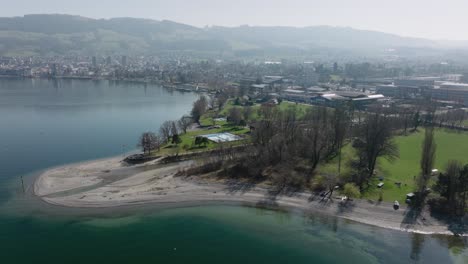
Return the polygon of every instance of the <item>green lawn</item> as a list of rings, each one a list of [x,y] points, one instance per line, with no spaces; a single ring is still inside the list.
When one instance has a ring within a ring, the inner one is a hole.
[[[218,133],[227,132],[238,135],[243,135],[247,140],[249,136],[245,135],[250,129],[242,127],[236,126],[226,123],[219,128],[213,129],[205,129],[199,130],[189,131],[185,134],[180,135],[182,142],[178,145],[179,149],[179,153],[183,153],[195,151],[201,151],[214,149],[218,144],[210,141],[206,146],[198,147],[194,145],[195,138],[200,135]],[[165,155],[172,154],[176,152],[176,146],[172,144],[168,144],[162,147],[160,151],[156,151],[151,154],[155,155]],[[228,143],[222,143],[228,145],[238,145],[246,142],[244,140]],[[189,148],[186,152],[183,148],[186,144]]]
[[[424,129],[421,127],[419,132],[411,134],[407,136],[399,136],[395,138],[400,150],[400,158],[392,163],[382,158],[378,162],[377,171],[377,176],[372,180],[370,189],[363,193],[363,198],[377,200],[382,192],[383,201],[393,201],[395,200],[404,201],[406,194],[415,191],[415,179],[419,174],[420,169],[421,147],[424,136]],[[442,129],[438,129],[435,136],[437,145],[435,168],[443,171],[446,165],[449,160],[458,160],[464,163],[468,163],[468,133],[456,132]],[[246,133],[248,129],[240,129],[228,124],[227,122],[216,122],[223,128],[206,131],[191,132],[183,136],[183,142],[180,146],[187,144],[191,147],[196,135],[209,133],[226,132],[232,132],[238,134]],[[349,161],[355,157],[355,151],[349,143],[342,149],[341,175],[349,175],[350,170],[349,165]],[[323,174],[338,174],[338,156],[327,163],[321,164],[317,169],[318,175]],[[312,105],[298,104],[291,102],[283,102],[277,107],[283,111],[293,107],[301,115],[306,112]],[[226,116],[230,108],[235,107],[241,108],[244,106],[234,106],[234,100],[229,100],[219,115]],[[202,117],[201,122],[205,125],[213,125],[212,118],[215,112],[211,112]],[[258,114],[259,104],[255,104],[250,119],[258,119]],[[385,185],[380,189],[376,186],[380,181],[381,176]],[[216,147],[216,143],[211,143],[206,147],[209,149]],[[394,182],[402,182],[401,187],[398,187]]]
[[[363,198],[377,200],[382,192],[384,201],[393,201],[395,200],[404,201],[406,194],[414,191],[415,187],[415,178],[419,175],[420,169],[421,147],[424,136],[424,129],[420,129],[419,133],[414,133],[407,136],[399,136],[395,138],[400,150],[400,158],[392,163],[382,158],[378,161],[377,176],[372,181],[372,187],[363,194]],[[435,136],[437,145],[435,168],[444,171],[446,164],[449,160],[458,160],[464,163],[468,163],[468,133],[453,132],[448,130],[438,129]],[[349,168],[349,161],[356,157],[355,151],[349,143],[342,150],[341,175],[349,175],[351,168]],[[317,170],[318,175],[325,174],[338,174],[338,158],[336,157],[327,163],[320,164]],[[384,178],[384,186],[381,190],[376,186],[379,182],[380,177]],[[401,181],[401,188],[394,184]]]
[[[280,110],[282,110],[283,111],[291,108],[296,110],[299,116],[302,116],[307,110],[308,109],[313,107],[312,105],[297,103],[285,101],[283,101],[279,106]]]
[[[292,108],[296,110],[300,114],[301,114],[305,113],[307,109],[313,107],[312,105],[303,104],[299,104],[292,102],[284,101],[277,105],[277,107],[282,111]],[[234,108],[232,107],[244,108],[244,106],[238,106],[234,105],[234,100],[230,99],[226,104],[222,111],[221,110],[219,114],[222,116],[226,116],[229,112],[229,109]],[[253,111],[252,112],[251,119],[258,119],[258,110],[260,109],[261,105],[262,104],[253,104],[255,105],[251,106]]]
[[[186,134],[182,134],[181,137],[182,142],[178,145],[179,149],[179,153],[183,153],[188,152],[182,149],[184,145],[190,146],[189,147],[188,151],[199,151],[214,149],[218,144],[211,142],[205,147],[197,148],[194,144],[195,137],[199,135],[216,133],[227,132],[239,135],[243,135],[249,131],[248,128],[232,125],[225,121],[218,121],[213,123],[213,118],[220,116],[227,116],[229,109],[234,107],[243,108],[243,106],[238,106],[234,105],[234,100],[230,99],[226,104],[222,110],[218,114],[214,111],[209,111],[200,118],[200,125],[208,127],[214,125],[218,125],[222,128],[197,130],[195,131],[190,131]],[[278,106],[280,110],[285,110],[289,108],[294,108],[301,114],[305,113],[306,109],[311,106],[307,105],[297,104],[289,102],[283,102]],[[166,155],[174,153],[177,151],[175,146],[171,144],[168,144],[159,151],[154,152],[153,155]],[[261,106],[259,103],[252,106],[253,110],[249,120],[258,119],[258,110]],[[235,145],[244,143],[244,141],[240,142],[229,143]]]
[[[349,174],[350,171],[350,167],[348,165],[351,160],[355,157],[355,150],[350,143],[348,143],[342,148],[341,155],[341,164],[340,173],[341,175],[345,175]],[[338,175],[338,172],[339,156],[335,157],[327,163],[325,163],[319,164],[317,171],[318,171],[318,174],[333,174]]]
[[[400,158],[396,161],[391,163],[383,159],[379,160],[377,177],[384,176],[383,199],[389,201],[398,200],[402,201],[407,193],[414,191],[415,185],[414,178],[419,175],[420,169],[421,147],[424,136],[424,130],[420,129],[419,133],[414,133],[408,136],[400,136],[395,139],[399,146],[400,152]],[[468,163],[468,133],[463,133],[453,132],[446,130],[438,129],[435,136],[437,145],[435,168],[444,171],[446,163],[450,160],[458,160],[464,163]],[[377,188],[372,188],[369,192],[365,194],[365,198],[378,199],[380,190]],[[394,182],[402,182],[401,188],[398,188]]]
[[[419,132],[411,134],[407,136],[399,136],[395,138],[400,150],[400,158],[392,163],[382,158],[378,160],[378,165],[376,170],[377,176],[372,181],[370,189],[363,193],[363,198],[377,200],[382,192],[384,201],[404,200],[407,193],[415,191],[415,179],[418,175],[420,170],[421,145],[424,138],[424,129],[421,127]],[[210,141],[205,147],[198,147],[194,145],[195,138],[200,135],[207,134],[226,132],[244,136],[245,140],[229,143],[222,143],[226,145],[237,145],[245,143],[249,139],[248,128],[233,125],[225,121],[220,121],[213,123],[213,118],[221,116],[226,117],[230,109],[234,107],[242,108],[245,106],[238,106],[234,105],[235,100],[230,99],[219,113],[215,111],[209,111],[201,117],[200,122],[206,129],[190,131],[186,134],[181,135],[182,142],[176,148],[173,144],[168,144],[159,151],[152,154],[157,155],[164,155],[214,149],[218,144]],[[455,132],[441,129],[437,129],[435,137],[437,146],[435,168],[443,171],[446,165],[449,160],[458,160],[464,163],[468,163],[468,132]],[[356,157],[355,151],[349,143],[342,148],[341,175],[345,176],[350,174],[351,170],[349,166],[350,161]],[[318,175],[331,174],[338,174],[338,156],[327,163],[319,164],[317,171]],[[300,117],[313,105],[300,104],[284,101],[277,106],[280,110],[284,111],[291,108],[296,110]],[[258,120],[258,111],[262,105],[255,103],[252,107],[252,113],[249,120]],[[383,178],[384,186],[380,190],[376,185],[380,182],[379,178]],[[208,129],[213,124],[221,126],[219,128]],[[398,187],[394,182],[402,182],[401,187]]]
[[[399,136],[395,138],[400,150],[400,158],[391,163],[382,158],[378,161],[377,176],[372,183],[372,187],[363,194],[363,198],[378,200],[380,192],[383,192],[383,198],[385,201],[404,200],[406,194],[414,191],[415,185],[415,180],[420,170],[419,166],[421,154],[421,146],[424,136],[424,129],[421,127],[419,132],[411,134],[407,136]],[[458,160],[464,163],[468,163],[468,133],[454,132],[448,130],[438,129],[435,136],[437,145],[435,168],[443,171],[448,160]],[[182,142],[178,145],[180,149],[180,153],[184,153],[183,146],[186,145],[189,147],[188,151],[200,151],[212,149],[216,147],[216,143],[210,142],[205,148],[198,148],[194,146],[195,137],[199,135],[224,132],[229,132],[235,134],[242,135],[248,133],[248,128],[235,126],[224,121],[215,123],[222,128],[191,131],[181,136]],[[347,144],[342,151],[342,158],[341,175],[347,175],[350,170],[348,162],[356,156],[351,144]],[[328,174],[326,173],[338,174],[338,159],[337,157],[327,163],[318,166],[318,174]],[[298,104],[290,102],[283,102],[278,106],[282,111],[292,107],[297,110],[300,114],[304,113],[311,105]],[[216,114],[213,110],[204,115],[201,120],[202,125],[212,126],[212,119]],[[174,148],[169,144],[154,155],[165,155],[175,153]],[[243,107],[233,105],[233,100],[230,99],[219,115],[225,117],[230,108],[235,107]],[[261,107],[257,103],[253,108],[251,119],[256,119],[258,116],[257,110]],[[384,178],[384,187],[381,189],[376,188],[380,177]],[[401,187],[396,186],[394,182],[402,182]],[[230,143],[235,145],[244,143],[245,141]],[[245,135],[248,140],[249,136]]]

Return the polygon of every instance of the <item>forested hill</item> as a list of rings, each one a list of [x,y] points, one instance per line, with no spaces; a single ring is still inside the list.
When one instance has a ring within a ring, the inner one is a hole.
[[[93,19],[78,16],[64,15],[27,15],[23,17],[0,18],[0,55],[8,56],[15,55],[55,55],[74,54],[89,55],[100,54],[104,55],[119,54],[137,55],[158,54],[172,52],[184,52],[194,54],[203,54],[217,56],[267,56],[271,55],[284,56],[299,56],[315,54],[354,54],[362,56],[378,56],[390,50],[409,50],[421,52],[431,52],[439,47],[435,41],[404,37],[380,32],[338,27],[318,26],[298,28],[292,27],[252,27],[248,26],[232,27],[210,27],[200,28],[174,22],[131,18]]]

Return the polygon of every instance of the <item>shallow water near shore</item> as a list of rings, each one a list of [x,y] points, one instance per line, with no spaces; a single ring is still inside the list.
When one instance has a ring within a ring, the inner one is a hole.
[[[38,171],[54,166],[123,154],[134,149],[139,135],[143,131],[156,130],[163,121],[178,118],[189,111],[196,95],[169,91],[154,85],[103,81],[59,80],[0,79],[0,261],[4,263],[231,263],[468,263],[467,238],[413,234],[364,225],[328,216],[308,215],[295,211],[279,212],[249,207],[209,205],[177,208],[153,207],[84,210],[61,208],[42,204],[28,196],[28,190]],[[20,176],[23,176],[27,194],[23,194]]]
[[[262,209],[237,206],[196,206],[192,207],[169,209],[161,209],[154,212],[145,212],[107,216],[56,216],[50,219],[44,216],[2,217],[2,226],[0,233],[2,244],[2,260],[8,260],[4,263],[46,263],[140,263],[153,261],[160,263],[323,263],[408,263],[416,261],[423,263],[466,263],[468,256],[463,248],[467,239],[445,236],[428,236],[388,230],[356,223],[333,217],[314,215],[304,215],[298,212],[279,212]],[[3,228],[5,226],[19,226],[19,229]],[[2,241],[8,236],[8,241]]]

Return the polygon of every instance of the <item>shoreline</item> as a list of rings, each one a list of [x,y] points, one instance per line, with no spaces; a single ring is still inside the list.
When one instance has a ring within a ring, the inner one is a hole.
[[[203,93],[207,91],[200,91],[193,89],[184,88],[184,84],[174,84],[162,82],[160,80],[144,79],[129,79],[121,78],[123,79],[115,78],[110,78],[102,77],[96,78],[92,77],[68,76],[45,77],[43,76],[20,76],[0,75],[0,79],[28,79],[35,80],[33,79],[42,80],[78,80],[99,81],[120,82],[124,82],[140,84],[147,85],[157,85],[169,90],[175,90],[180,92],[184,92]],[[193,87],[196,84],[185,84]]]
[[[468,236],[464,230],[454,232],[457,227],[431,216],[427,212],[423,212],[423,217],[411,218],[411,209],[401,205],[399,210],[393,210],[393,204],[388,202],[374,203],[363,200],[356,200],[352,202],[343,203],[336,198],[323,203],[319,197],[307,192],[295,193],[291,195],[279,195],[272,197],[266,188],[253,185],[240,181],[206,178],[202,176],[176,176],[177,172],[185,168],[195,165],[195,161],[186,161],[169,164],[160,164],[156,161],[134,166],[126,166],[122,165],[120,156],[104,159],[94,160],[65,165],[46,170],[36,177],[33,184],[33,196],[50,205],[74,209],[106,209],[110,211],[119,207],[160,206],[178,207],[188,203],[194,206],[201,206],[205,204],[230,204],[244,206],[262,207],[273,210],[290,209],[310,213],[316,213],[341,218],[368,225],[395,230],[425,234],[459,235]]]

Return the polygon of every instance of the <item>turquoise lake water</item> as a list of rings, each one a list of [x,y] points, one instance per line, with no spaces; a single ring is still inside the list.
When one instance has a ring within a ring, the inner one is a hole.
[[[144,131],[155,131],[164,120],[176,119],[189,112],[196,95],[189,93],[170,92],[158,86],[123,82],[62,80],[0,79],[0,263],[468,263],[467,238],[412,234],[373,227],[331,217],[316,215],[305,215],[300,212],[278,212],[248,207],[219,205],[178,208],[162,208],[154,207],[108,210],[73,210],[44,205],[37,201],[28,202],[30,198],[23,194],[19,177],[23,175],[28,189],[36,172],[52,166],[111,156],[122,155],[135,149],[138,136]]]

